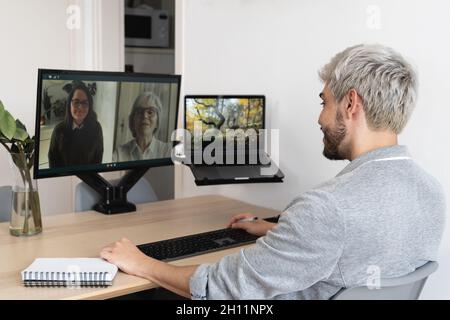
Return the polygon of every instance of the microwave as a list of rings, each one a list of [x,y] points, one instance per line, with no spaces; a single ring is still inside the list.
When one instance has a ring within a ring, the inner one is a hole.
[[[125,45],[133,47],[156,47],[165,48],[169,47],[169,16],[167,10],[158,10],[151,8],[147,8],[125,8]]]

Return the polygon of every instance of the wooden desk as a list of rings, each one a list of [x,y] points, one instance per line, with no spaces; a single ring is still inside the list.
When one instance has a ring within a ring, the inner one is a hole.
[[[106,299],[157,287],[152,282],[120,272],[116,276],[112,286],[105,288],[27,288],[22,285],[20,272],[28,266],[37,257],[98,257],[102,247],[125,236],[137,244],[139,244],[223,228],[233,215],[243,212],[252,212],[262,218],[278,215],[277,211],[253,205],[221,196],[200,196],[195,197],[138,205],[137,212],[110,216],[91,211],[43,217],[43,233],[33,237],[14,237],[9,234],[9,223],[0,223],[0,299]],[[238,251],[239,247],[171,262],[177,265],[187,265],[218,261],[223,256]]]

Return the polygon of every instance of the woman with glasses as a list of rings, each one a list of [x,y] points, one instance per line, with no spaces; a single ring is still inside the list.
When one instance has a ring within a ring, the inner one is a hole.
[[[132,134],[133,139],[117,148],[113,155],[113,162],[141,160],[170,157],[171,153],[171,148],[169,143],[165,143],[157,139],[156,135],[159,125],[160,113],[162,108],[162,104],[160,98],[152,92],[144,92],[135,99],[132,109],[128,119],[129,128]]]
[[[91,94],[85,84],[81,83],[74,85],[67,98],[65,119],[56,126],[52,134],[48,156],[50,168],[74,165],[97,164],[102,162],[103,150],[103,138],[101,126],[97,120],[97,116],[93,109],[93,99]]]

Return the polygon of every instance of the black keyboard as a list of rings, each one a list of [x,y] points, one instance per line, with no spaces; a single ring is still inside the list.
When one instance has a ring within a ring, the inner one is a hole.
[[[258,236],[252,235],[241,229],[236,229],[226,228],[207,232],[155,242],[136,246],[146,255],[162,261],[170,261],[226,249],[253,243],[255,242]],[[278,222],[278,216],[265,219],[264,220],[271,222]]]

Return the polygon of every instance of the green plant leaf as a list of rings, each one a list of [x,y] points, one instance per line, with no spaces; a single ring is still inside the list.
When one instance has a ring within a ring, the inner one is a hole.
[[[14,119],[8,111],[4,110],[3,116],[0,119],[0,131],[9,141],[13,138],[16,131],[16,123]]]
[[[20,128],[24,130],[24,131],[28,131],[27,130],[24,124],[18,119],[16,119],[16,124],[17,128]]]
[[[26,131],[19,127],[17,127],[13,138],[20,141],[25,141],[28,137],[28,133]]]
[[[16,119],[16,131],[13,138],[20,141],[25,142],[27,141],[25,141],[29,136],[26,130],[26,128],[25,126],[20,120]]]
[[[0,122],[4,114],[5,108],[4,110],[4,106],[1,100],[0,103]]]
[[[25,144],[24,149],[25,153],[32,153],[34,151],[35,145],[34,136],[31,138],[27,138],[24,142]]]
[[[5,142],[9,142],[7,138],[6,140],[6,138],[0,130],[0,140],[1,140]]]

